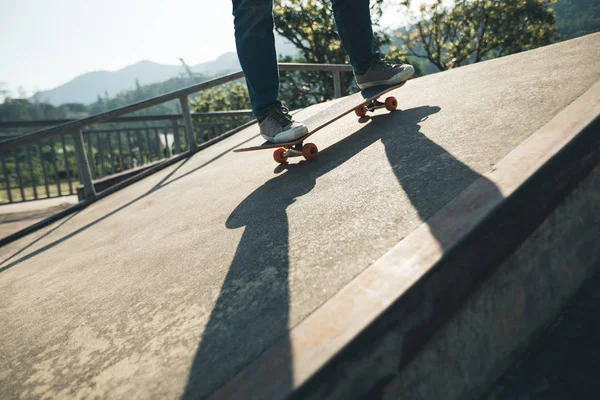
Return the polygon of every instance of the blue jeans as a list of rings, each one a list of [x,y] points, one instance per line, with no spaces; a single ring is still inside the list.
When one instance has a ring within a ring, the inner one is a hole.
[[[278,98],[279,86],[279,78],[273,28],[272,0],[233,0],[233,12],[237,53],[242,68],[245,74],[247,84],[255,117],[261,118],[272,109],[283,106]],[[369,66],[379,55],[373,49],[373,33],[370,15],[369,0],[331,0],[336,26],[343,46],[355,71],[363,74]]]

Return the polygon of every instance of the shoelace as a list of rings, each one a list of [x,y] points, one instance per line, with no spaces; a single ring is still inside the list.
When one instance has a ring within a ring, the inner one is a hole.
[[[290,114],[288,109],[284,107],[282,107],[282,108],[274,110],[271,114],[270,116],[272,119],[283,127],[288,126],[291,122],[292,124],[293,120]]]
[[[387,70],[392,69],[398,66],[397,64],[387,63],[385,61],[381,60],[377,60],[373,65],[372,69],[373,68],[380,70]]]

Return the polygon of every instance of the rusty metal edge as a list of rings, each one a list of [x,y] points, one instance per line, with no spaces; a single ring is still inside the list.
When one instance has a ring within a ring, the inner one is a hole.
[[[429,220],[418,228],[290,331],[289,335],[273,346],[262,356],[212,395],[212,399],[235,398],[330,398],[341,385],[351,386],[352,398],[376,398],[386,384],[408,364],[453,312],[534,231],[580,180],[584,178],[600,161],[600,80],[499,162],[494,169],[472,184]],[[383,337],[392,332],[400,332],[401,339],[383,353],[377,351]],[[361,361],[378,354],[380,358],[376,364]],[[436,224],[437,240],[431,233],[429,227]],[[294,378],[294,387],[288,384],[290,369]],[[523,201],[536,206],[525,209]],[[440,244],[440,231],[443,237],[444,249]],[[394,366],[387,370],[379,365]]]

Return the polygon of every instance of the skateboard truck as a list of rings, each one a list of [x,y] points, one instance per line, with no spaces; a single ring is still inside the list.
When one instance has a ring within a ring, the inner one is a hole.
[[[292,145],[281,147],[275,150],[273,154],[273,157],[276,162],[281,164],[286,163],[288,158],[293,157],[298,157],[302,156],[307,160],[311,160],[317,157],[318,153],[318,147],[313,143],[306,143],[304,145],[302,141]],[[385,108],[389,111],[393,111],[397,109],[398,103],[396,98],[392,96],[385,98],[385,102],[379,102],[376,98],[361,106],[355,109],[354,110],[356,115],[361,118],[366,116],[367,112],[373,112],[378,109]]]
[[[294,145],[289,147],[283,147],[279,148],[274,151],[273,156],[274,160],[279,163],[286,163],[288,158],[293,157],[298,157],[303,156],[306,160],[310,160],[315,158],[318,154],[318,150],[317,146],[313,143],[307,143],[303,145],[302,143],[298,143]]]
[[[364,105],[355,109],[355,113],[358,117],[362,117],[366,116],[368,111],[372,112],[376,110],[376,109],[385,108],[389,111],[393,111],[397,109],[398,103],[395,97],[391,96],[386,98],[385,102],[381,102],[376,99],[371,100],[371,101]]]
[[[273,159],[278,163],[287,163],[287,160],[292,157],[303,157],[307,160],[311,160],[317,157],[319,151],[317,147],[314,143],[304,143],[310,136],[346,115],[353,112],[359,117],[365,117],[368,112],[383,108],[389,111],[393,111],[397,109],[398,103],[395,97],[391,96],[386,98],[384,102],[376,100],[381,96],[404,85],[405,81],[394,86],[382,85],[362,90],[362,91],[349,96],[340,102],[333,105],[331,109],[324,110],[314,115],[305,122],[309,130],[306,135],[291,142],[275,144],[276,143],[266,142],[261,145],[235,149],[234,152],[243,152],[267,149],[275,149],[273,153]],[[336,110],[335,114],[328,110]],[[338,109],[342,111],[337,113]]]

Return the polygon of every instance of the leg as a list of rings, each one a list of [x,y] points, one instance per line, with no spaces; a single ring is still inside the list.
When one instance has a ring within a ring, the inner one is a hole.
[[[260,134],[266,139],[273,142],[283,142],[290,141],[305,135],[307,131],[306,126],[293,120],[278,98],[279,86],[279,76],[273,29],[274,25],[273,21],[272,0],[233,0],[233,10],[236,44],[239,60],[245,75],[255,117],[259,120]]]
[[[379,53],[375,51],[373,32],[370,15],[369,0],[332,0],[333,11],[339,36],[352,64],[357,84],[361,90],[380,85],[396,85],[409,79],[414,73],[414,67],[405,64],[399,65],[383,62]]]
[[[374,51],[373,40],[373,33],[370,13],[369,0],[332,0],[332,7],[338,32],[344,48],[349,57],[351,65],[357,73],[362,74],[369,68],[373,61],[380,58],[380,54]]]
[[[279,78],[273,28],[272,0],[233,0],[233,10],[236,44],[238,56],[240,63],[245,75],[255,117],[260,118],[267,114],[269,110],[283,106],[278,99],[279,85]]]

